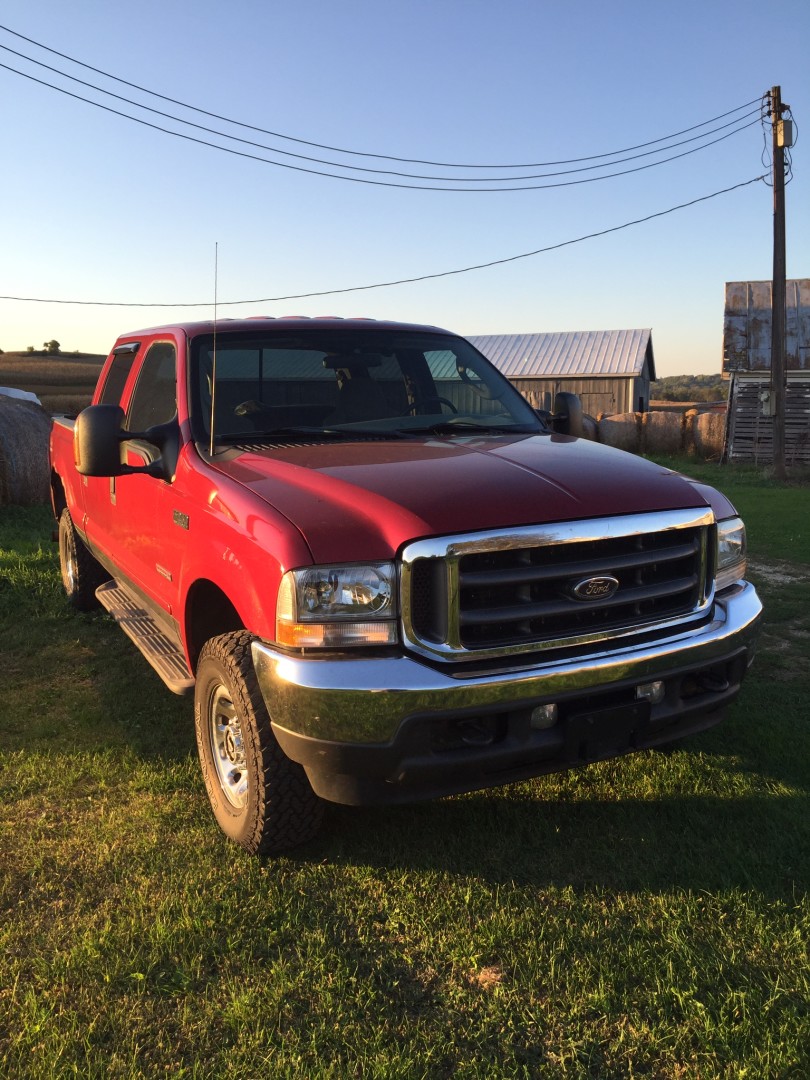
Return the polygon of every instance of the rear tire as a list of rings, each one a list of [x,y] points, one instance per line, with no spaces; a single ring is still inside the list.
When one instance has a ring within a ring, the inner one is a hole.
[[[195,699],[195,731],[203,776],[214,816],[225,835],[253,854],[271,854],[288,850],[313,838],[318,832],[323,814],[323,803],[312,790],[303,768],[284,756],[271,729],[270,718],[259,689],[251,654],[251,635],[243,630],[210,639],[201,650],[196,676]]]
[[[63,583],[68,600],[73,607],[81,611],[90,611],[100,606],[95,594],[97,588],[109,579],[109,575],[90,553],[75,528],[69,511],[66,507],[60,515],[58,531],[60,566]]]

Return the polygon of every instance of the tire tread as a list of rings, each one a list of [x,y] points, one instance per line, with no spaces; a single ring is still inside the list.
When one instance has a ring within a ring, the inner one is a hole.
[[[209,640],[201,651],[197,672],[209,658],[218,663],[227,675],[233,702],[242,720],[242,738],[251,742],[250,760],[259,762],[255,798],[249,799],[241,829],[237,842],[250,853],[260,855],[280,853],[312,839],[319,830],[323,815],[323,803],[313,792],[303,768],[285,756],[275,739],[256,675],[251,652],[252,635],[246,631],[235,631]],[[198,728],[198,738],[207,736]]]
[[[64,587],[70,604],[77,610],[86,612],[94,610],[100,606],[95,594],[97,588],[109,580],[110,576],[91,554],[76,530],[69,509],[63,508],[59,521],[60,535],[64,530],[65,542],[72,547],[76,568],[75,583],[72,592],[68,587],[64,566],[61,567]],[[61,562],[61,543],[60,545],[60,564]]]

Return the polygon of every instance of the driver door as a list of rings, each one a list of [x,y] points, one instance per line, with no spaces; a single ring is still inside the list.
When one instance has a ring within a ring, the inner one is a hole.
[[[165,613],[174,614],[184,533],[173,525],[176,496],[173,483],[157,477],[142,474],[116,477],[115,483],[113,516],[116,548],[123,553],[131,582],[148,595]],[[176,348],[173,342],[153,342],[145,356],[129,401],[125,423],[126,431],[138,432],[171,420],[177,412],[176,389]],[[145,440],[131,439],[125,445],[125,460],[128,465],[144,467],[159,456],[158,449]]]

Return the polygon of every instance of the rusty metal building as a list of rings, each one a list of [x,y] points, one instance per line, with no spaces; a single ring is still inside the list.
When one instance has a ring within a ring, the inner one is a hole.
[[[650,396],[650,382],[656,378],[650,329],[471,336],[469,340],[495,365],[536,408],[551,409],[555,395],[562,390],[580,395],[585,411],[593,416],[648,411]]]
[[[726,282],[723,349],[723,372],[730,380],[728,425],[726,439],[725,456],[730,459],[769,462],[773,458],[772,435],[773,431],[771,369],[772,281]],[[810,279],[789,279],[786,284],[785,362],[786,379],[785,451],[787,463],[810,463]]]

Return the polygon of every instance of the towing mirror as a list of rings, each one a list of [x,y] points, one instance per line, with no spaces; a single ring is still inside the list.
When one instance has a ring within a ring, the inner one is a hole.
[[[120,406],[107,404],[88,407],[78,415],[74,428],[74,458],[77,470],[82,475],[103,477],[120,475],[123,467],[121,457],[123,410]]]
[[[554,411],[550,418],[555,432],[576,437],[584,437],[583,412],[581,400],[578,395],[568,392],[558,392],[554,401]]]
[[[74,458],[79,475],[102,477],[111,477],[135,474],[151,475],[170,481],[174,478],[179,451],[179,428],[176,417],[169,422],[150,428],[143,432],[128,432],[123,429],[124,411],[119,405],[95,405],[87,408],[78,415],[74,428]],[[161,456],[144,466],[130,466],[122,461],[122,448],[125,442],[137,439],[155,445],[161,452]]]

